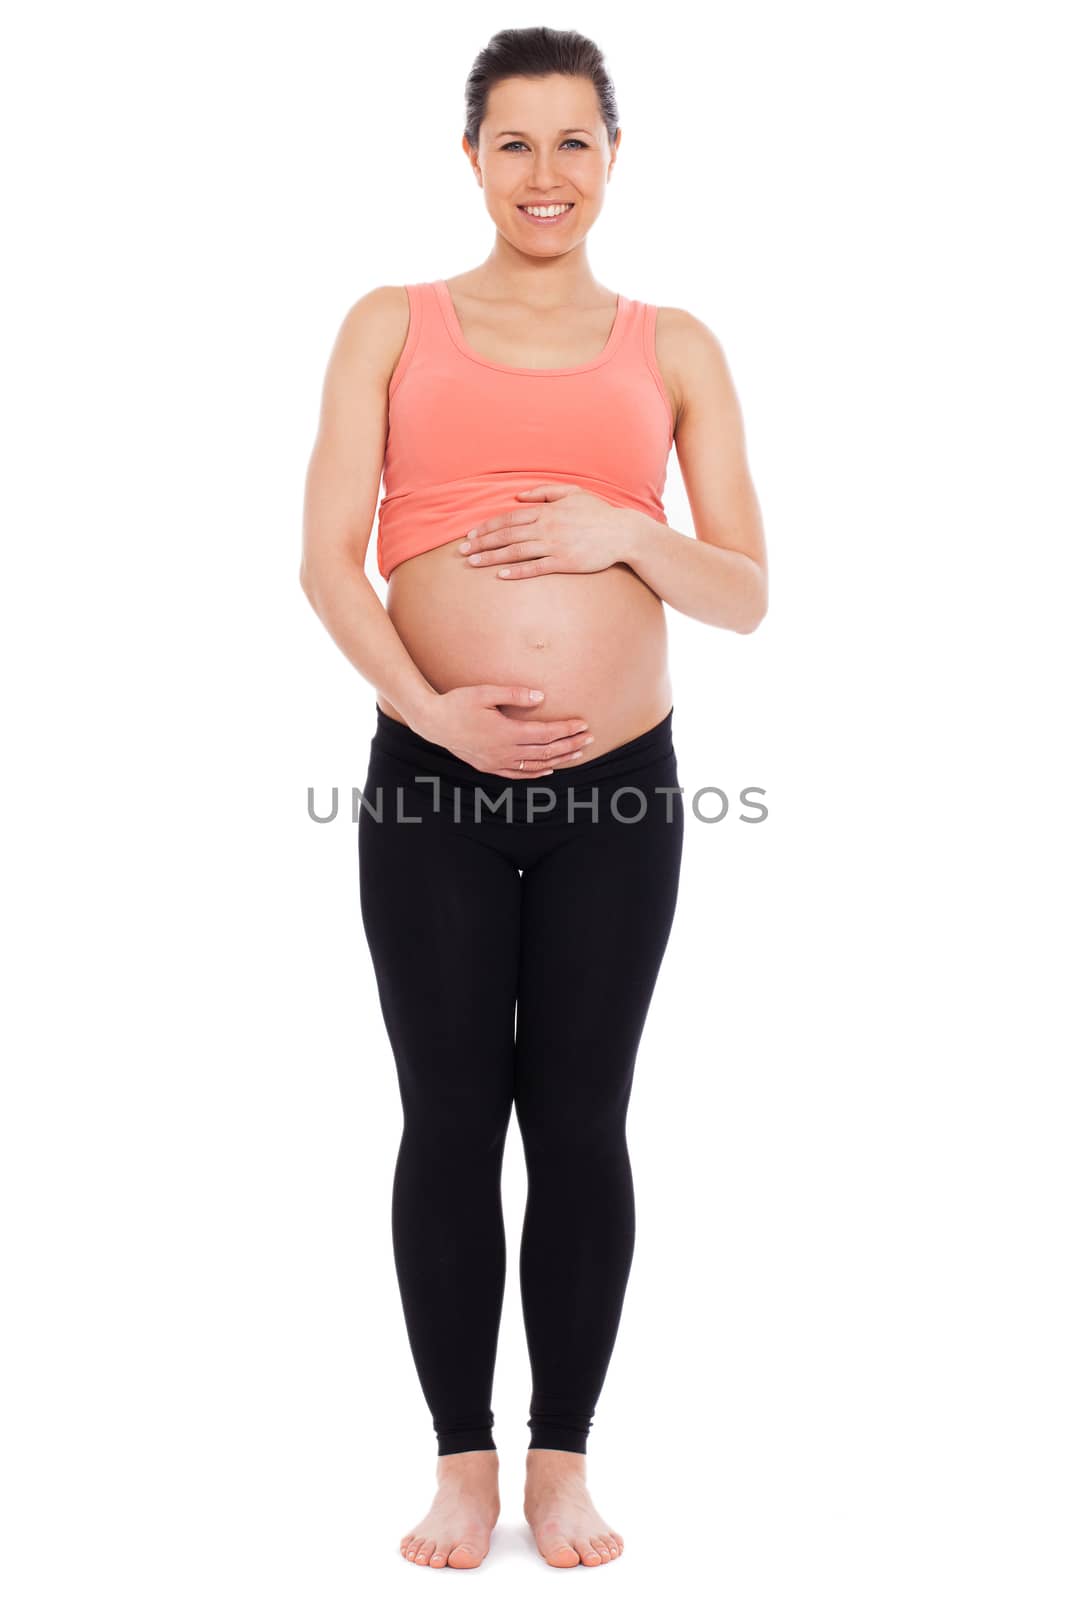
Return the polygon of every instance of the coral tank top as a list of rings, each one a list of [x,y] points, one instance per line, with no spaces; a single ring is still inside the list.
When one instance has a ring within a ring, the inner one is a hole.
[[[546,369],[504,366],[477,354],[466,342],[445,281],[405,285],[411,309],[407,337],[388,388],[388,426],[383,468],[384,495],[378,510],[377,568],[386,580],[402,561],[464,536],[474,524],[520,505],[513,496],[542,482],[570,482],[618,507],[635,508],[666,524],[662,499],[673,436],[672,408],[655,358],[655,306],[620,296],[609,340],[597,358],[576,366]]]

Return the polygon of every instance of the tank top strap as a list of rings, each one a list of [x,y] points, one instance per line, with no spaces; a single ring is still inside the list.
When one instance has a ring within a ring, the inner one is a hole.
[[[645,345],[646,304],[620,295],[619,317],[623,320],[619,339],[615,343],[615,358],[631,364],[643,361]]]
[[[389,398],[392,399],[402,379],[417,355],[420,364],[428,359],[434,365],[447,364],[455,355],[454,349],[433,282],[423,281],[404,284],[409,306],[409,319],[408,330],[402,352],[389,384]]]
[[[654,321],[655,307],[643,301],[635,300],[629,302],[631,310],[631,326],[629,331],[635,353],[640,356],[646,352]]]
[[[441,297],[443,286],[436,281],[425,281],[411,286],[420,302],[422,314],[423,336],[429,347],[444,354],[454,355],[455,351]]]
[[[658,307],[655,303],[637,302],[639,309],[640,340],[643,360],[643,370],[650,376],[670,420],[670,431],[669,442],[673,445],[675,420],[673,405],[666,387],[656,351],[656,338]]]

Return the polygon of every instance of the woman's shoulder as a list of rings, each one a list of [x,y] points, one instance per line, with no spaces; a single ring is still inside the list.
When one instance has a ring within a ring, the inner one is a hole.
[[[654,345],[655,359],[670,399],[676,423],[688,399],[699,392],[711,375],[724,369],[725,357],[719,338],[703,319],[688,310],[672,305],[656,306]]]
[[[349,332],[355,337],[364,339],[393,334],[400,328],[406,329],[410,311],[408,286],[387,284],[373,287],[365,292],[348,307],[343,319],[341,332]]]
[[[387,383],[399,360],[407,339],[411,313],[411,307],[407,286],[387,284],[370,288],[352,302],[344,314],[335,341],[335,349],[342,361],[357,366],[365,373],[372,371]]]
[[[718,337],[707,323],[696,314],[677,306],[661,305],[656,308],[657,349],[660,337],[666,350],[676,350],[680,355],[689,349],[702,350],[708,355],[721,346]]]

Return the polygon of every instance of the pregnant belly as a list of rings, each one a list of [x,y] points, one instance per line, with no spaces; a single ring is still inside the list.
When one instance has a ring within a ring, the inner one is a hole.
[[[661,600],[629,567],[617,565],[593,574],[551,574],[525,579],[499,579],[494,568],[471,568],[453,544],[438,547],[402,563],[390,577],[386,606],[392,622],[413,661],[433,688],[442,693],[456,687],[490,684],[542,689],[545,700],[529,707],[501,707],[506,715],[525,721],[577,716],[587,719],[593,739],[584,759],[601,755],[657,725],[672,707],[666,622]],[[405,722],[400,711],[379,694],[378,703],[385,714]]]

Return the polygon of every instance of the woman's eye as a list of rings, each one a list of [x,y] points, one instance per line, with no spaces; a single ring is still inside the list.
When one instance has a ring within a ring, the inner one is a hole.
[[[514,149],[518,147],[526,148],[524,141],[511,141],[500,149],[506,151]],[[585,141],[574,139],[570,139],[563,142],[566,144],[576,145],[580,148],[589,148]]]

